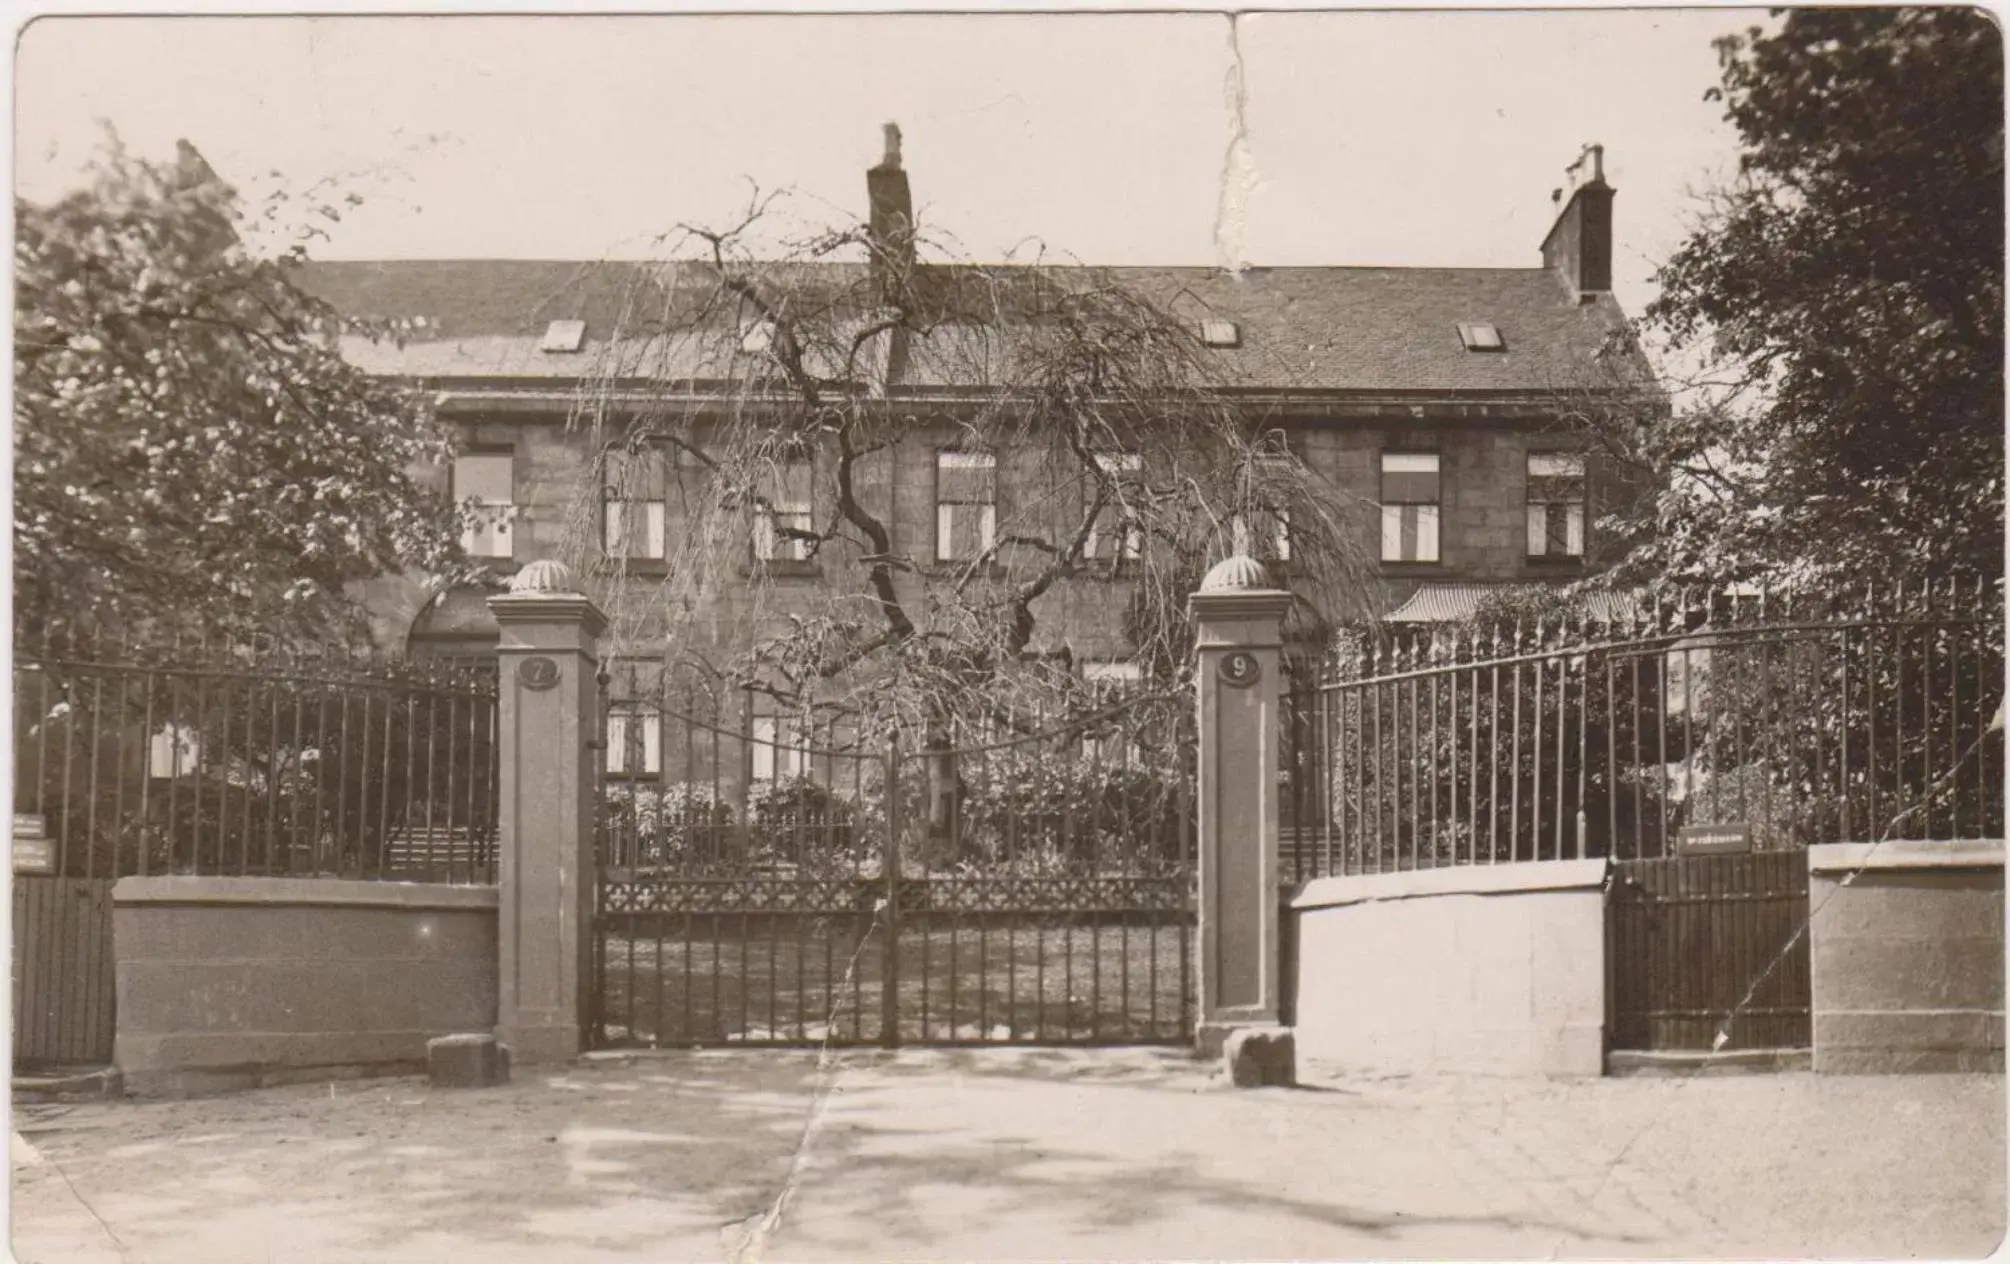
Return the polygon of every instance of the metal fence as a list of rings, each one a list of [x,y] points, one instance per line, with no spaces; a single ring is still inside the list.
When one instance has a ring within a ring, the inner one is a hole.
[[[1078,1043],[1177,1042],[1191,1033],[1191,695],[1104,694],[1058,710],[1000,708],[942,723],[927,742],[859,731],[841,717],[787,714],[695,674],[632,664],[609,673],[596,996],[598,1038],[605,1044]]]
[[[166,647],[17,638],[14,669],[16,866],[37,850],[45,863],[25,868],[79,879],[158,874],[318,876],[466,883],[495,881],[497,812],[496,687],[494,661],[399,661],[228,646]]]
[[[1737,836],[1757,851],[1876,839],[2001,837],[2003,752],[1998,717],[2003,679],[2001,592],[1996,586],[1936,584],[1872,593],[1786,599],[1770,592],[1682,594],[1603,603],[1603,617],[1474,623],[1379,634],[1294,673],[1285,704],[1285,874],[1296,879],[1454,865],[1584,857],[1649,858],[1672,854],[1684,832]]]

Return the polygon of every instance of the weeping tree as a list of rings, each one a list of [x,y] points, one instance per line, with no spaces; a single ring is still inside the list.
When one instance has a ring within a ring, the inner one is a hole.
[[[1186,601],[1210,563],[1241,550],[1289,568],[1301,632],[1352,616],[1368,575],[1363,511],[1302,461],[1277,421],[1242,406],[1199,328],[1205,314],[1187,294],[1135,290],[1107,273],[1035,259],[995,266],[956,261],[877,195],[872,221],[805,232],[777,252],[756,249],[777,211],[771,197],[725,228],[681,226],[668,242],[674,261],[639,275],[574,410],[598,454],[573,503],[567,535],[581,566],[617,564],[610,597],[615,652],[658,639],[782,715],[880,737],[892,730],[927,753],[926,817],[933,840],[954,837],[960,793],[954,749],[976,733],[1031,732],[1108,709],[1107,685],[1080,671],[1078,633],[1092,625],[1171,703],[1192,668]],[[660,575],[618,564],[664,538]]]

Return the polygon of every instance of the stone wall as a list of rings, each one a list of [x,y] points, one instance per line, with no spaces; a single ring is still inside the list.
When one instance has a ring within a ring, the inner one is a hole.
[[[426,1039],[443,1034],[494,1029],[497,1003],[497,900],[495,888],[313,879],[178,877],[129,877],[114,887],[113,931],[117,998],[116,1060],[132,1093],[177,1093],[346,1074],[411,1070],[424,1065]]]
[[[2004,844],[1889,841],[1881,844],[1834,844],[1809,848],[1814,1065],[1817,1072],[2000,1071],[2005,1065]]]
[[[1433,1073],[1600,1075],[1603,1071],[1605,919],[1602,860],[1464,867],[1314,880],[1290,903],[1286,939],[1293,959],[1285,974],[1300,1059],[1339,1070],[1408,1074]]]

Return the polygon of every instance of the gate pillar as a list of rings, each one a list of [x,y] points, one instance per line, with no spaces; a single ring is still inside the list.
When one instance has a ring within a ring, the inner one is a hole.
[[[1279,888],[1279,827],[1281,620],[1291,601],[1289,592],[1273,588],[1261,562],[1236,554],[1213,567],[1190,599],[1198,656],[1198,824],[1199,920],[1197,969],[1200,991],[1196,1044],[1202,1056],[1215,1057],[1236,1029],[1276,1027],[1280,1015]]]
[[[570,569],[555,560],[531,562],[514,577],[508,593],[488,599],[499,627],[499,976],[497,1033],[520,1062],[570,1058],[583,1050],[589,1016],[593,884],[595,880],[593,743],[598,736],[597,638],[606,625],[604,615],[576,586]]]

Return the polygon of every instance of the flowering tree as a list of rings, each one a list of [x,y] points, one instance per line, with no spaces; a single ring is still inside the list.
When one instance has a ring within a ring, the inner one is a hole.
[[[447,450],[416,396],[353,369],[333,349],[336,313],[291,284],[315,230],[309,227],[269,258],[249,248],[240,229],[281,219],[281,200],[267,201],[253,218],[185,141],[177,163],[151,164],[112,145],[85,187],[47,206],[16,201],[15,608],[23,627],[102,632],[138,628],[244,635],[256,632],[322,638],[353,625],[345,584],[412,566],[447,575],[458,565],[456,511],[413,480],[416,466],[444,459]],[[313,217],[339,218],[339,205],[314,205]]]

